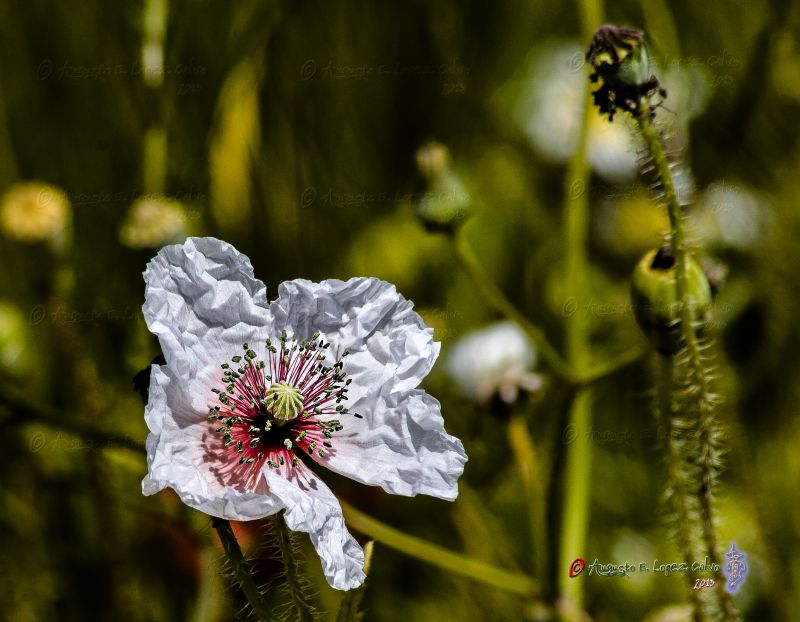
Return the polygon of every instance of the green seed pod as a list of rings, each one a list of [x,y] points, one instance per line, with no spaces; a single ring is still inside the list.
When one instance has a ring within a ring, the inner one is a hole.
[[[680,322],[681,306],[677,293],[677,289],[674,257],[669,246],[654,249],[645,254],[634,270],[631,286],[631,296],[634,315],[640,327],[659,351],[665,354],[674,354],[683,347]],[[688,268],[687,294],[693,326],[696,333],[701,332],[708,322],[712,300],[711,289],[701,265],[691,256],[687,256]]]

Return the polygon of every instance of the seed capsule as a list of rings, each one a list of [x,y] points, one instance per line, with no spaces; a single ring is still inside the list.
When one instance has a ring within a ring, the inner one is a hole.
[[[631,287],[631,297],[634,314],[639,325],[660,352],[667,354],[677,353],[684,346],[680,327],[681,306],[677,293],[677,289],[674,257],[669,246],[651,250],[641,259],[634,270]],[[687,282],[687,294],[692,322],[695,332],[699,334],[708,323],[712,299],[710,286],[701,266],[692,256],[687,256],[688,267]]]

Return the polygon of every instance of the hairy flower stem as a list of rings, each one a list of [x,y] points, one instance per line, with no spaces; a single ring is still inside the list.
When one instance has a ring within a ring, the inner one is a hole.
[[[682,559],[689,561],[700,558],[693,535],[694,531],[689,505],[690,501],[686,488],[685,478],[680,467],[681,463],[679,437],[683,432],[675,427],[672,420],[673,412],[672,393],[673,381],[673,359],[669,356],[659,356],[659,375],[657,385],[658,400],[657,405],[659,436],[662,440],[667,474],[667,484],[669,505],[676,528],[676,536]],[[693,589],[697,576],[696,572],[690,570],[688,577],[692,599],[694,622],[706,622],[699,590]]]
[[[696,430],[699,442],[700,454],[698,458],[699,476],[698,502],[702,521],[701,527],[707,555],[712,563],[722,565],[715,532],[713,505],[713,483],[715,471],[716,453],[713,443],[715,424],[713,404],[707,371],[704,363],[700,344],[693,325],[688,293],[688,254],[681,210],[661,136],[653,125],[651,108],[644,98],[635,119],[654,164],[663,192],[663,200],[667,209],[671,227],[671,243],[675,264],[677,298],[681,302],[680,321],[684,347],[682,354],[686,356],[687,378],[697,410]],[[715,573],[716,592],[727,622],[740,620],[730,595],[725,588],[725,578],[721,571]]]
[[[308,589],[304,581],[297,557],[296,548],[292,541],[292,536],[281,514],[273,517],[273,524],[284,568],[284,588],[289,597],[291,610],[293,615],[291,619],[300,622],[314,622],[315,618],[313,606],[309,600]]]
[[[270,612],[264,601],[252,574],[252,570],[243,555],[229,522],[223,519],[214,518],[211,525],[217,530],[223,549],[228,560],[236,581],[246,598],[256,617],[262,622],[268,622],[271,618]]]

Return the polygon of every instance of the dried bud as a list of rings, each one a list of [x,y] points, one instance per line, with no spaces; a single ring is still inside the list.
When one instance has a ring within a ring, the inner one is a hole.
[[[601,85],[593,94],[595,104],[603,114],[608,114],[611,121],[618,108],[636,115],[643,99],[648,99],[656,93],[666,98],[666,92],[650,72],[649,56],[644,41],[644,34],[636,29],[606,25],[599,28],[595,34],[586,55],[587,61],[593,66],[595,71],[590,77],[592,82],[602,81]]]

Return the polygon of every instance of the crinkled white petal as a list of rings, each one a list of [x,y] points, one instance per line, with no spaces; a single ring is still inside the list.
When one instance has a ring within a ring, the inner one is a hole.
[[[146,285],[143,313],[149,329],[158,336],[165,357],[172,370],[182,378],[195,378],[203,365],[215,367],[235,353],[245,342],[260,340],[272,322],[266,299],[266,289],[263,283],[254,277],[249,259],[229,244],[213,238],[189,238],[184,244],[164,247],[149,264],[144,274]]]
[[[300,339],[306,339],[319,330],[333,345],[340,354],[348,350],[345,370],[354,383],[349,387],[351,402],[367,395],[406,391],[415,388],[430,371],[439,353],[440,344],[433,341],[433,332],[413,309],[413,304],[398,293],[394,285],[375,278],[353,278],[347,281],[329,280],[318,283],[302,280],[287,281],[279,286],[279,297],[270,305],[276,327],[292,332]]]
[[[363,420],[347,414],[342,421],[344,429],[336,434],[332,442],[333,447],[324,458],[313,456],[318,462],[339,473],[366,484],[380,486],[389,493],[411,496],[425,494],[448,500],[456,499],[458,493],[457,481],[463,471],[467,459],[461,440],[447,434],[444,428],[439,402],[422,390],[411,390],[403,393],[390,393],[356,402],[350,407],[351,411],[363,415]]]
[[[287,479],[267,468],[263,471],[271,493],[280,498],[286,509],[284,516],[287,525],[290,529],[309,533],[312,543],[320,557],[324,574],[332,587],[343,590],[349,590],[362,584],[365,578],[364,568],[364,552],[345,526],[342,510],[336,498],[327,486],[307,467],[301,463],[293,471],[294,477]]]
[[[218,443],[202,413],[195,410],[188,395],[166,366],[152,365],[151,379],[145,417],[150,433],[147,440],[148,472],[142,483],[143,494],[150,495],[168,487],[174,489],[184,503],[212,516],[236,520],[252,520],[274,514],[284,507],[282,499],[269,491],[264,481],[250,489],[236,479],[235,472],[223,478],[218,471],[231,461],[215,454],[214,448]]]

